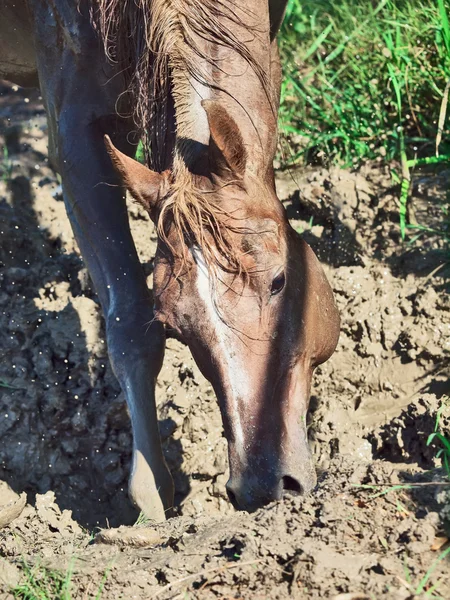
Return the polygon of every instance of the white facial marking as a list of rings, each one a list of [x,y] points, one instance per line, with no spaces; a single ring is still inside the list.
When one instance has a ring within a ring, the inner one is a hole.
[[[213,300],[214,288],[201,248],[193,247],[191,251],[197,266],[197,273],[196,286],[201,300],[205,308],[206,317],[214,329],[221,356],[226,365],[226,375],[232,395],[231,399],[233,411],[229,418],[232,420],[236,446],[236,450],[241,459],[244,460],[244,439],[238,404],[239,399],[245,401],[251,393],[251,384],[246,371],[244,357],[239,355],[241,343],[238,337],[233,331],[222,319]]]
[[[207,86],[203,85],[195,79],[190,78],[191,87],[190,100],[190,120],[193,125],[192,138],[193,139],[203,144],[208,145],[209,143],[209,126],[206,112],[200,103],[204,99],[209,99],[211,96],[211,89]]]
[[[197,142],[201,144],[208,145],[210,136],[207,115],[201,104],[202,100],[211,98],[211,89],[192,77],[187,77],[184,81],[181,92],[175,84],[174,93],[177,118],[177,134],[178,138],[183,138]]]

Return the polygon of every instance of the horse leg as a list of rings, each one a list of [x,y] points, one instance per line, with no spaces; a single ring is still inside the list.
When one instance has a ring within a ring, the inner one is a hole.
[[[38,0],[31,0],[34,16],[37,62],[41,89],[48,114],[50,151],[60,173],[67,212],[84,260],[89,270],[104,312],[109,356],[114,371],[125,394],[130,413],[133,432],[133,461],[129,489],[132,500],[150,519],[163,520],[173,504],[173,482],[163,456],[158,429],[155,401],[155,382],[162,364],[164,349],[164,332],[161,325],[153,321],[153,310],[145,279],[130,232],[123,191],[105,150],[103,136],[107,132],[122,151],[132,155],[133,147],[126,141],[129,128],[116,114],[116,101],[122,89],[120,76],[113,77],[98,40],[87,17],[80,16],[77,2],[48,3]]]

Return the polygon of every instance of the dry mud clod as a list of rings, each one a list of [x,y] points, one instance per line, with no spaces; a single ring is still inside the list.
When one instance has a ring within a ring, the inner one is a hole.
[[[168,537],[153,529],[147,526],[138,526],[130,527],[123,526],[113,529],[103,529],[98,532],[94,539],[95,543],[111,544],[123,547],[128,546],[137,548],[142,547],[150,547],[162,544],[167,541]]]
[[[0,481],[0,529],[10,524],[19,517],[26,505],[27,499],[26,492],[18,495],[4,482]]]

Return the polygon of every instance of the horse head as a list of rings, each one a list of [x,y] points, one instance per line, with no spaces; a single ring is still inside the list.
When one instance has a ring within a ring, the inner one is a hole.
[[[216,101],[203,102],[208,118],[210,142],[202,158],[203,164],[196,174],[177,168],[158,174],[121,153],[107,139],[107,148],[116,168],[134,199],[144,206],[158,227],[158,248],[155,260],[154,281],[155,317],[176,330],[189,347],[199,368],[212,385],[219,401],[229,449],[230,477],[226,487],[235,507],[251,510],[281,497],[284,491],[306,493],[315,486],[316,476],[308,443],[306,418],[313,370],[332,355],[338,340],[339,318],[330,286],[314,253],[289,223],[284,209],[276,194],[272,167],[257,173],[249,159],[250,149],[244,144],[241,132],[230,114]]]

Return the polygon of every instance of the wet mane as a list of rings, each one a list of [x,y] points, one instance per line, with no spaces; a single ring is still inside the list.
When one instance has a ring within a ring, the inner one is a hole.
[[[217,253],[231,262],[230,267],[238,267],[237,253],[231,242],[225,216],[218,205],[210,202],[210,196],[197,188],[185,158],[195,151],[194,144],[183,138],[182,130],[189,108],[190,78],[213,90],[221,89],[210,73],[226,72],[226,64],[217,59],[219,49],[228,49],[237,54],[251,67],[261,84],[271,108],[273,96],[269,76],[246,46],[232,30],[234,25],[250,34],[249,39],[262,35],[257,26],[258,17],[245,7],[245,0],[92,0],[92,22],[101,35],[107,57],[118,65],[126,80],[126,102],[131,108],[137,131],[143,142],[147,163],[152,169],[161,171],[161,158],[166,155],[166,133],[171,100],[175,102],[177,137],[173,159],[173,185],[161,214],[158,231],[164,240],[169,218],[180,239],[188,237],[203,249],[208,262]]]
[[[212,192],[198,189],[195,185],[195,180],[187,170],[183,169],[175,178],[168,195],[163,201],[157,227],[159,237],[174,254],[175,250],[170,240],[170,231],[172,227],[184,253],[180,258],[184,262],[189,248],[196,247],[201,248],[206,264],[214,270],[215,266],[219,266],[225,271],[237,273],[244,271],[240,260],[241,250],[237,245],[230,233],[235,232],[241,233],[245,230],[243,226],[231,225],[232,215],[226,212],[214,198]]]

